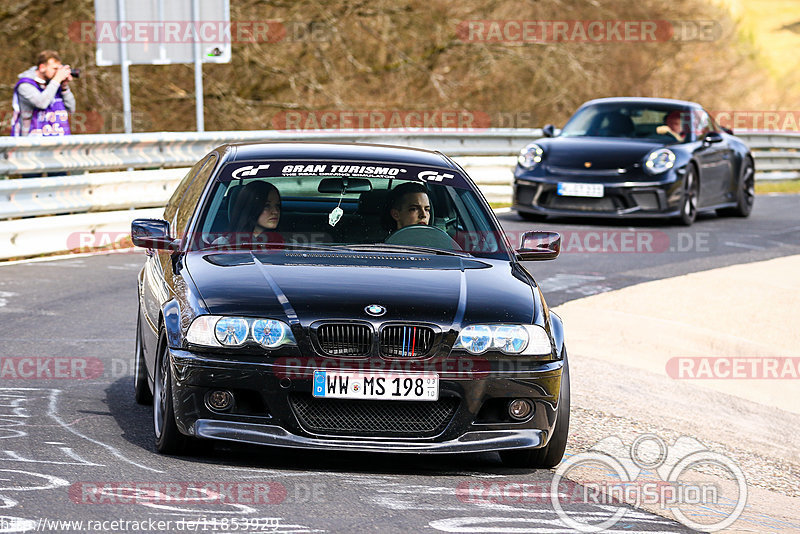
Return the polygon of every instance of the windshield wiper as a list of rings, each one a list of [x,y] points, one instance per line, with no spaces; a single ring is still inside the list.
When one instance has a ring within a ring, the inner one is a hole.
[[[448,255],[462,257],[469,257],[472,255],[467,252],[441,249],[414,245],[406,245],[382,243],[372,243],[370,244],[354,244],[344,246],[353,250],[360,250],[402,252],[402,251],[424,253],[442,255]]]

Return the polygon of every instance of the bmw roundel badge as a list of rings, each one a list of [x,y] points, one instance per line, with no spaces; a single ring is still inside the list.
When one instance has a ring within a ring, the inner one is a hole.
[[[382,316],[387,312],[386,308],[377,304],[373,304],[366,307],[365,310],[366,313],[372,316]]]

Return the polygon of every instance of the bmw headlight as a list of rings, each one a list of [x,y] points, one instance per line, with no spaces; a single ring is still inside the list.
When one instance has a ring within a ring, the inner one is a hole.
[[[238,346],[243,344],[247,337],[249,328],[246,320],[241,318],[223,317],[215,324],[215,336],[217,341],[224,346]]]
[[[187,342],[196,345],[211,347],[237,347],[249,342],[256,343],[263,347],[272,349],[289,344],[297,344],[289,327],[285,322],[272,319],[260,319],[206,315],[197,317],[190,326],[186,338]]]
[[[658,149],[650,152],[645,161],[644,168],[645,171],[652,175],[663,173],[673,167],[676,159],[675,153],[668,149]]]
[[[470,325],[463,328],[453,348],[465,350],[473,354],[480,354],[491,349],[495,349],[507,354],[536,355],[542,356],[551,354],[551,343],[546,331],[538,325],[489,324],[487,325]]]
[[[521,150],[518,157],[518,164],[522,167],[529,170],[533,169],[542,161],[544,154],[542,147],[535,143],[531,143]]]
[[[252,338],[261,345],[267,348],[275,348],[286,343],[289,338],[293,339],[291,332],[286,324],[280,321],[270,319],[266,320],[260,319],[252,322],[251,329]]]

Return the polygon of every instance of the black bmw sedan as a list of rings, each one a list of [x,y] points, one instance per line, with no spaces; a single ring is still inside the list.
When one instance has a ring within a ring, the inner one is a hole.
[[[718,213],[746,217],[751,213],[754,200],[754,161],[747,146],[729,131],[719,127],[700,105],[685,101],[649,98],[606,98],[587,102],[578,109],[557,136],[552,124],[542,130],[546,137],[535,141],[521,150],[514,174],[513,207],[524,219],[540,219],[548,215],[606,217],[637,217],[678,218],[684,225],[691,225],[699,212],[716,210]]]
[[[550,311],[525,262],[556,258],[561,237],[551,232],[528,232],[517,250],[512,247],[486,201],[461,167],[439,152],[375,145],[307,143],[222,145],[198,162],[183,179],[165,209],[164,219],[138,219],[132,223],[132,241],[149,253],[138,280],[139,311],[137,319],[135,397],[140,404],[153,404],[155,443],[159,453],[188,453],[199,440],[226,440],[274,446],[327,450],[438,453],[498,451],[507,464],[529,468],[559,464],[565,448],[569,422],[569,385],[567,357],[561,320]]]

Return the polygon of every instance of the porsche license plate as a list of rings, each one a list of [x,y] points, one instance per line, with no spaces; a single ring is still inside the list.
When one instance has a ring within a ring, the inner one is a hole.
[[[603,184],[578,183],[564,182],[559,182],[557,188],[557,194],[561,196],[586,197],[597,198],[602,198],[604,195],[604,188]]]
[[[362,399],[436,401],[439,396],[439,378],[437,374],[417,374],[371,373],[332,371],[314,370],[313,396],[320,398],[331,398]]]

